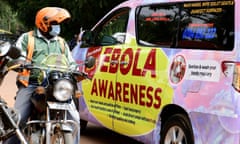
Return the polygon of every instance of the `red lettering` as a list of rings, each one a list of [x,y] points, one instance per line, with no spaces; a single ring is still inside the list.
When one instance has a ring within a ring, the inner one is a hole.
[[[138,92],[137,94],[138,90],[138,86],[136,85],[131,85],[130,89],[130,93],[131,101],[129,102],[133,103],[134,102],[136,104],[138,104]],[[135,86],[135,87],[134,88],[134,86]]]
[[[137,49],[137,52],[136,52],[133,66],[132,75],[139,76],[141,76],[141,69],[139,68],[137,68],[138,60],[139,62],[139,57],[141,49]]]
[[[157,88],[155,91],[155,94],[154,92],[156,103],[154,105],[155,110],[156,109],[160,108],[161,104],[161,99],[160,94],[162,93],[162,89],[161,88]]]
[[[132,65],[133,57],[133,50],[130,48],[128,48],[128,50],[127,48],[121,57],[121,62],[127,62],[127,64],[121,64],[120,66],[120,70],[123,75],[125,75],[129,72]]]
[[[120,64],[118,64],[121,51],[121,49],[114,49],[112,54],[111,61],[114,62],[114,63],[110,65],[110,69],[109,70],[110,73],[116,73],[118,69],[118,65]]]
[[[128,83],[124,83],[123,86],[123,101],[128,103],[129,101],[128,94],[129,96],[129,84]]]
[[[118,100],[119,97],[119,101],[122,101],[121,96],[121,83],[117,82],[116,83],[116,91],[115,95],[116,93],[115,100]]]
[[[142,85],[140,85],[139,92],[139,104],[143,106],[145,106],[144,98],[145,94],[146,86]]]
[[[98,95],[98,90],[97,92],[98,85],[97,87],[96,79],[94,79],[93,82],[91,93],[91,95],[94,95],[94,92],[97,97]]]
[[[110,99],[114,100],[114,90],[112,82],[110,82],[109,88],[108,99],[112,98]]]
[[[152,49],[148,55],[146,62],[144,66],[143,72],[142,75],[144,77],[146,76],[146,72],[149,71],[151,72],[151,77],[155,78],[156,76],[156,49]]]
[[[93,84],[91,92],[92,97],[93,95],[98,96],[106,98],[110,100],[115,101],[138,105],[143,106],[150,108],[153,107],[151,108],[159,109],[161,105],[161,97],[162,89],[160,88],[155,88],[151,86],[133,84],[129,83],[122,83],[118,82],[114,83],[112,81],[97,79],[93,79]]]
[[[98,87],[99,85],[98,89],[99,87],[100,96],[102,96],[106,97],[107,88],[108,84],[108,80],[104,81],[105,80],[100,80],[99,78],[98,83],[99,83]]]
[[[147,102],[146,103],[147,107],[151,107],[153,103],[153,96],[152,98],[153,87],[149,87],[148,86],[146,95],[149,101]]]
[[[122,75],[124,75],[128,74],[132,67],[132,75],[135,76],[140,76],[145,77],[148,71],[150,72],[152,78],[156,78],[156,49],[151,49],[147,57],[143,68],[139,68],[138,66],[140,59],[141,50],[139,47],[136,51],[134,56],[134,52],[132,48],[127,48],[121,55],[121,49],[119,48],[106,48],[103,55],[103,59],[101,63],[100,61],[100,71],[103,72],[107,72],[116,74],[118,72],[118,68],[120,65],[120,71]],[[110,65],[108,64],[111,63]]]
[[[98,64],[101,64],[100,69],[101,72],[108,72],[108,66],[103,64],[108,63],[110,63],[110,56],[106,54],[111,54],[113,49],[114,48],[106,48],[105,52],[104,53],[104,58],[102,64],[101,62]]]

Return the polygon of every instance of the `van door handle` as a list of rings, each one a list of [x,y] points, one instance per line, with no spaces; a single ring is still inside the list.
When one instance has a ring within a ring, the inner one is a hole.
[[[110,64],[114,65],[112,64],[118,64],[119,63],[118,60],[111,60],[110,63]]]
[[[127,65],[129,63],[126,61],[122,61],[121,60],[120,65]]]
[[[118,64],[120,63],[116,60],[111,60],[110,63],[110,64],[114,65],[112,64]],[[127,65],[129,63],[126,61],[122,61],[121,60],[120,65]]]

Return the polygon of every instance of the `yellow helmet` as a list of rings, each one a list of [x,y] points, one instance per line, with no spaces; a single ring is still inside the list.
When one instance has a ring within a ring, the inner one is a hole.
[[[57,22],[55,23],[59,24],[64,21],[70,18],[71,17],[69,12],[65,9],[57,7],[46,7],[41,9],[37,12],[35,20],[36,27],[37,26],[41,31],[46,32],[49,30],[49,26],[50,27],[52,22]]]

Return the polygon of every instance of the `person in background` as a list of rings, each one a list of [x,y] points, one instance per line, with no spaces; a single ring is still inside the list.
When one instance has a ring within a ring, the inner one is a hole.
[[[73,38],[68,42],[68,44],[70,48],[71,51],[77,44],[78,38],[78,34],[75,34]]]

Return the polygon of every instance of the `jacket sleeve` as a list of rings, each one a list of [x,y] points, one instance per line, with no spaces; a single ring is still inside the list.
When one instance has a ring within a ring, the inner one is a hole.
[[[26,60],[27,52],[28,37],[27,33],[23,33],[18,39],[16,43],[16,47],[20,49],[21,53],[22,56],[18,59],[22,60]]]

